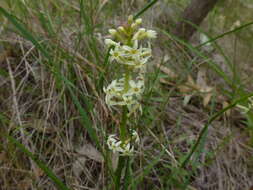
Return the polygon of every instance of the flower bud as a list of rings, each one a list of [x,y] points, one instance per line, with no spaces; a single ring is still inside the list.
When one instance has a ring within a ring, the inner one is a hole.
[[[142,23],[142,19],[140,18],[136,20],[135,23],[139,25]]]
[[[129,24],[133,23],[133,19],[134,21],[133,16],[134,15],[130,15],[128,18],[128,22]]]
[[[117,28],[119,31],[124,32],[125,31],[123,27],[121,26]]]
[[[109,29],[109,33],[113,36],[115,36],[117,32],[115,29]]]

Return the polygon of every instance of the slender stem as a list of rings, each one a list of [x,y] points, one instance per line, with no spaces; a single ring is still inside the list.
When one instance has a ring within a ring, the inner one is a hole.
[[[126,158],[124,156],[120,156],[119,159],[118,165],[117,169],[115,173],[116,177],[115,190],[120,190],[121,180],[122,172],[125,165]]]
[[[127,66],[125,69],[125,79],[124,88],[124,92],[127,92],[129,89],[130,73],[130,70]]]
[[[123,106],[122,117],[120,128],[120,139],[123,143],[124,139],[125,141],[128,135],[127,134],[126,122],[127,124],[127,107],[125,106]]]
[[[123,190],[127,190],[130,183],[131,177],[131,164],[130,157],[127,157],[126,160],[125,167],[126,167],[125,171],[124,180]]]
[[[123,106],[122,113],[122,118],[120,126],[120,139],[122,142],[125,141],[128,136],[127,134],[127,130],[126,126],[127,122],[127,106]],[[130,72],[130,71],[126,66],[125,71],[126,69],[125,78],[124,89],[124,93],[128,91],[129,89]]]

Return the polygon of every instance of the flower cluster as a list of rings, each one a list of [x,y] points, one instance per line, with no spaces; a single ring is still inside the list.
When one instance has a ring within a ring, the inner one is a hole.
[[[109,136],[107,142],[107,144],[110,150],[112,150],[115,154],[115,152],[119,152],[122,156],[128,156],[133,154],[134,148],[131,144],[131,142],[139,143],[140,141],[140,139],[138,133],[134,130],[132,130],[131,138],[128,139],[124,141],[119,140],[116,136],[115,134]]]
[[[142,68],[151,56],[151,48],[148,48],[138,47],[138,40],[133,41],[133,45],[132,47],[127,45],[120,45],[120,43],[117,43],[109,39],[106,39],[105,43],[109,46],[113,46],[115,48],[110,51],[111,61],[115,61],[114,60],[120,64],[127,65],[131,66],[133,69],[137,69]]]
[[[122,65],[125,73],[123,77],[119,79],[113,80],[110,85],[104,88],[104,92],[106,93],[106,102],[108,106],[120,105],[122,106],[126,105],[130,113],[132,113],[141,108],[139,101],[144,90],[144,79],[143,75],[145,71],[146,65],[151,56],[152,51],[149,42],[147,47],[143,47],[140,43],[141,40],[156,37],[156,32],[152,30],[147,30],[144,28],[138,28],[141,23],[142,23],[142,19],[133,20],[133,16],[129,16],[128,22],[125,26],[121,26],[116,29],[110,29],[109,32],[114,39],[115,40],[107,39],[106,38],[105,43],[110,49],[110,61]]]
[[[151,57],[152,53],[151,46],[148,40],[145,44],[143,39],[149,39],[156,38],[157,32],[138,27],[142,24],[142,19],[138,19],[134,20],[133,16],[129,16],[127,23],[121,26],[116,29],[110,29],[109,32],[113,39],[105,39],[105,43],[109,49],[110,62],[114,63],[120,66],[120,67],[123,72],[122,77],[119,78],[112,81],[108,86],[103,88],[103,89],[106,94],[105,101],[108,106],[125,106],[128,111],[127,115],[129,118],[131,114],[135,114],[139,111],[142,112],[142,108],[140,102],[140,100],[144,91],[144,76],[146,69],[146,64]],[[135,142],[136,144],[140,140],[138,135],[136,131],[132,130],[127,130],[131,134],[126,134],[120,135],[120,140],[115,134],[108,137],[107,144],[110,150],[114,152],[118,152],[123,156],[130,155],[134,152],[134,147],[131,143]],[[125,132],[126,126],[121,126],[121,131],[123,127]]]
[[[129,88],[125,89],[124,87],[126,79],[125,77],[122,78],[117,80],[113,80],[111,84],[106,88],[103,89],[106,93],[106,98],[105,98],[107,105],[113,106],[116,105],[121,105],[121,106],[125,105],[128,107],[129,111],[133,112],[138,108],[142,109],[141,108],[141,106],[138,101],[141,97],[141,95],[144,90],[144,80],[140,79],[135,81],[133,80],[129,80],[128,82]]]

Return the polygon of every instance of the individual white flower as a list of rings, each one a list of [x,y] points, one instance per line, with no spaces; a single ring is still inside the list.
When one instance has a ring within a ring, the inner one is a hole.
[[[121,155],[123,156],[127,156],[132,155],[133,151],[134,151],[134,147],[130,144],[129,140],[128,140],[124,142],[123,142],[119,140],[118,139],[115,134],[108,136],[107,144],[109,149],[113,151],[113,153],[117,152]]]
[[[118,149],[119,145],[119,141],[116,139],[116,135],[114,133],[112,136],[111,134],[108,138],[107,143],[109,149],[111,150],[115,153]]]
[[[122,97],[125,103],[125,105],[131,105],[136,104],[136,100],[133,98],[132,94],[123,94]]]
[[[142,59],[138,59],[131,63],[131,65],[133,65],[135,69],[141,69],[143,66],[144,68],[144,66],[148,61],[149,58],[140,58]]]
[[[110,55],[111,62],[112,61],[114,60],[119,61],[120,60],[121,52],[119,51],[119,47],[118,49],[116,45],[115,49],[111,49],[110,52],[111,57]]]
[[[106,94],[105,99],[106,104],[110,106],[119,105],[127,105],[122,97],[123,92],[124,88],[125,79],[124,77],[122,78],[117,80],[113,80],[106,88],[104,87],[103,89]]]
[[[153,30],[147,30],[146,35],[147,38],[156,38],[157,36],[157,32]]]
[[[142,80],[140,80],[136,82],[132,80],[130,80],[129,82],[130,88],[131,86],[130,90],[130,94],[134,94],[138,96],[142,95],[140,94],[143,93],[144,89],[144,81]]]
[[[144,28],[140,28],[134,35],[132,39],[133,40],[141,40],[145,38],[155,38],[157,37],[157,33],[153,30],[147,30]]]
[[[124,88],[124,82],[123,84],[122,79],[118,79],[120,80],[114,80],[110,83],[112,84],[109,84],[107,88],[104,88],[104,92],[107,93],[119,92],[123,90]]]
[[[105,39],[105,43],[108,47],[113,46],[118,46],[121,44],[119,43],[118,43],[110,39]]]
[[[129,156],[133,155],[134,148],[133,145],[132,147],[130,143],[124,144],[124,142],[121,146],[121,149],[119,149],[119,153],[120,152],[122,156]]]
[[[125,64],[127,56],[126,53],[122,47],[123,46],[115,46],[115,48],[113,49],[111,49],[110,53],[111,57],[110,55],[110,60],[112,61],[116,60],[115,61],[121,64]]]
[[[132,47],[124,45],[123,47],[122,45],[122,50],[124,50],[125,54],[124,54],[126,57],[130,57],[141,56],[141,49],[138,48],[138,46]]]

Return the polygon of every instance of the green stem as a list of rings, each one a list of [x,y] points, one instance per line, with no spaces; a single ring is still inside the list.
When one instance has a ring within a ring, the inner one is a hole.
[[[126,157],[122,156],[120,156],[119,159],[118,165],[117,169],[115,173],[116,177],[115,190],[120,190],[121,180],[122,172],[125,165],[126,159]]]
[[[123,143],[128,137],[128,133],[126,125],[127,125],[127,113],[128,111],[127,106],[123,106],[122,113],[122,118],[120,126],[120,139]],[[123,169],[127,163],[126,157],[120,155],[118,165],[115,173],[116,177],[115,190],[120,190],[120,183]],[[125,82],[124,87],[124,91],[127,92],[129,88],[129,83],[130,77],[129,70],[130,69],[126,68]]]
[[[130,73],[130,70],[127,66],[125,69],[125,79],[124,88],[124,92],[127,92],[129,89]]]
[[[120,128],[120,139],[122,142],[125,141],[128,135],[127,134],[127,130],[126,126],[127,120],[127,107],[125,106],[123,107],[122,118]]]
[[[126,161],[125,166],[126,167],[125,172],[124,181],[123,190],[127,190],[129,186],[131,178],[131,162],[130,157],[126,157]]]
[[[128,112],[127,106],[123,106],[122,113],[122,118],[120,126],[120,139],[122,142],[126,140],[128,136],[127,134],[127,130],[126,126],[127,122],[127,110]],[[127,92],[129,89],[130,72],[130,71],[126,66],[125,71],[126,71],[125,75],[124,92]]]

